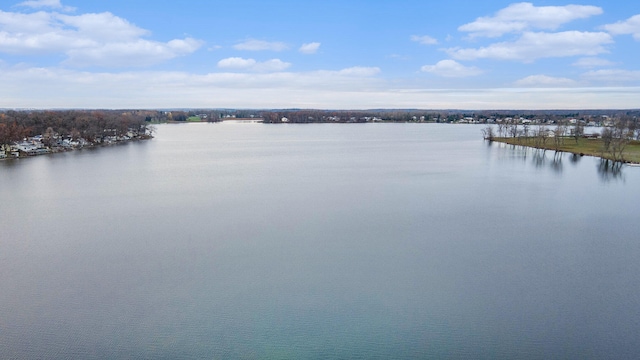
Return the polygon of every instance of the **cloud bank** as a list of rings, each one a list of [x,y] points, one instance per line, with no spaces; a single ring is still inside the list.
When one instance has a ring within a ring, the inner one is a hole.
[[[290,67],[291,63],[284,62],[279,59],[273,59],[263,62],[259,62],[253,59],[246,59],[239,57],[232,57],[230,58],[222,59],[217,64],[218,67],[222,69],[251,71],[262,72],[274,72],[283,71]]]
[[[602,14],[603,12],[602,8],[594,6],[575,5],[557,6],[548,6],[536,7],[531,3],[523,2],[512,4],[497,12],[494,16],[488,17],[480,17],[473,22],[460,26],[458,30],[464,32],[468,32],[471,37],[499,37],[505,34],[512,33],[518,33],[533,30],[556,30],[562,25],[578,19],[583,19]]]
[[[66,56],[64,63],[71,66],[130,67],[148,66],[193,53],[200,48],[202,42],[192,38],[176,39],[165,42],[161,42],[145,39],[150,32],[108,12],[77,15],[67,15],[54,12],[39,12],[27,14],[0,11],[0,53],[19,55],[35,55],[62,54]]]
[[[567,87],[574,86],[578,83],[572,79],[564,78],[554,77],[543,75],[532,75],[519,80],[515,82],[515,86],[526,87]]]
[[[640,41],[640,14],[630,17],[629,19],[612,24],[606,25],[602,28],[614,35],[620,35],[631,34],[635,40]]]
[[[613,39],[608,33],[598,32],[565,31],[556,33],[534,32],[526,32],[517,40],[513,42],[507,42],[495,43],[485,47],[477,48],[451,48],[446,51],[454,58],[460,60],[490,59],[507,60],[514,60],[528,62],[543,58],[599,55],[608,52],[606,45],[613,43]]]

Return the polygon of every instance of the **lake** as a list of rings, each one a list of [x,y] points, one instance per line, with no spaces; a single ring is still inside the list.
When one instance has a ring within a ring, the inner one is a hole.
[[[153,140],[25,159],[0,161],[0,358],[261,359],[404,359],[427,358],[468,359],[524,358],[529,359],[636,359],[640,357],[640,228],[640,167],[605,168],[596,158],[537,151],[482,141],[481,126],[425,124],[339,124],[281,125],[220,123],[210,124],[160,125]]]

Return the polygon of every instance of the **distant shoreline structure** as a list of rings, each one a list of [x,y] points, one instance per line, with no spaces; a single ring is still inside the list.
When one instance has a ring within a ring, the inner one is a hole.
[[[32,138],[16,144],[10,145],[8,151],[0,147],[0,161],[5,160],[20,159],[29,158],[42,155],[46,155],[74,151],[78,150],[112,146],[138,141],[150,140],[154,135],[147,135],[129,138],[117,139],[109,139],[102,143],[89,143],[83,140],[76,142],[64,142],[52,147],[41,145],[43,144]]]

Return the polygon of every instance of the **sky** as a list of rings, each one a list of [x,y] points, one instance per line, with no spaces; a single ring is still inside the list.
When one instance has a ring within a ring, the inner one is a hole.
[[[246,108],[380,109],[385,108],[424,109],[640,109],[640,1],[619,0],[581,2],[543,1],[530,2],[453,0],[443,1],[411,0],[239,0],[229,1],[207,0],[46,0],[0,1],[0,108],[85,108],[89,109]]]

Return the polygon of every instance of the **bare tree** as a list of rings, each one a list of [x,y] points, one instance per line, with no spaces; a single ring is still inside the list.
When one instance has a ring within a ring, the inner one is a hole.
[[[581,138],[584,134],[584,125],[580,122],[582,121],[576,121],[575,125],[574,123],[573,133],[574,134],[572,134],[575,140],[576,144],[578,143],[580,137]]]
[[[518,128],[518,120],[514,118],[514,119],[511,120],[508,131],[509,131],[509,135],[514,138],[518,136],[519,129]]]
[[[503,138],[506,132],[506,125],[503,120],[498,123],[498,135]]]
[[[483,134],[484,139],[486,140],[493,141],[494,137],[495,137],[493,128],[492,126],[488,126],[481,130]]]
[[[627,146],[634,136],[634,131],[630,130],[626,121],[622,120],[616,122],[614,127],[607,127],[602,132],[602,136],[603,146],[602,150],[603,156],[606,152],[614,161],[624,161],[624,152]]]
[[[556,127],[553,132],[554,134],[554,138],[555,150],[557,151],[559,150],[559,146],[564,144],[564,139],[566,132],[566,126],[564,122],[560,122]]]
[[[601,134],[601,138],[603,143],[603,151],[608,151],[611,143],[613,139],[613,131],[609,128],[604,128]]]
[[[48,127],[43,134],[43,144],[47,146],[52,146],[55,142],[55,133],[52,127]]]
[[[529,125],[525,123],[523,126],[522,135],[526,138],[530,137],[529,136],[529,134],[530,128],[529,130]]]
[[[534,141],[536,147],[544,147],[548,138],[547,130],[546,126],[542,125],[540,126],[539,126],[535,132]]]

